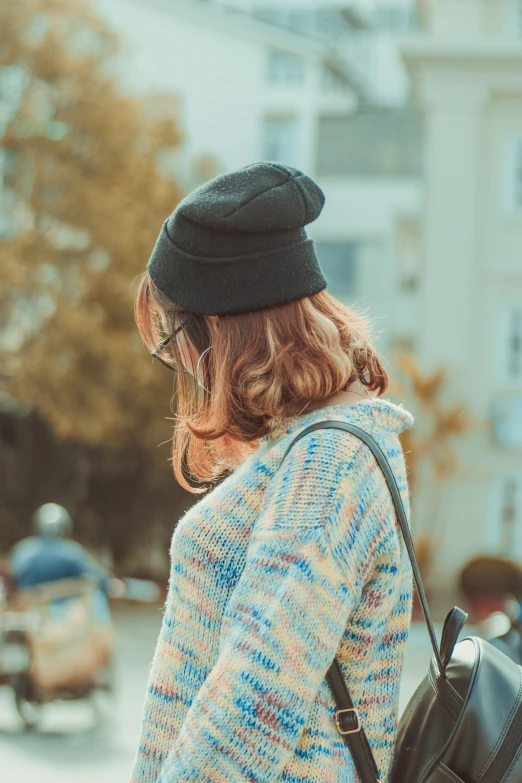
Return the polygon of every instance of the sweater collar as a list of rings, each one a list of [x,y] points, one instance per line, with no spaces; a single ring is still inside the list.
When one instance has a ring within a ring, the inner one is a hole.
[[[374,431],[384,431],[398,435],[404,430],[414,425],[414,418],[411,413],[399,404],[382,397],[373,397],[369,399],[363,399],[355,404],[337,403],[313,410],[300,415],[275,417],[270,423],[268,434],[258,440],[261,445],[273,441],[282,435],[298,431],[318,420],[336,419],[353,423]]]

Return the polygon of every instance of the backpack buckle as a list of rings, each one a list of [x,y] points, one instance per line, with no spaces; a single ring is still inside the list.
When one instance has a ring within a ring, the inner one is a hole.
[[[339,733],[343,735],[355,733],[360,732],[361,730],[360,716],[356,708],[350,708],[348,709],[337,710],[335,714],[335,720]],[[350,712],[355,714],[357,720],[357,724],[355,728],[347,730],[343,730],[340,723],[339,716],[344,713],[350,713]]]

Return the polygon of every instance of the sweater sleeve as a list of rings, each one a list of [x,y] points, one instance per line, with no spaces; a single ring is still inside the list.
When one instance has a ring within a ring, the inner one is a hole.
[[[345,433],[325,430],[308,434],[295,445],[267,489],[260,515],[251,534],[244,570],[230,598],[224,615],[217,661],[193,700],[174,744],[161,769],[157,783],[242,783],[269,783],[276,780],[293,755],[319,689],[338,648],[349,617],[362,591],[367,547],[357,534],[360,515],[357,499],[358,473],[356,462],[360,442]]]

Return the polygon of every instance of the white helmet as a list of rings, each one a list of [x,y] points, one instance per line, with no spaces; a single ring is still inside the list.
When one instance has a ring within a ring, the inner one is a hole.
[[[53,503],[46,503],[36,510],[34,517],[34,523],[37,534],[44,537],[54,538],[69,535],[72,531],[72,520],[68,512],[63,506]]]

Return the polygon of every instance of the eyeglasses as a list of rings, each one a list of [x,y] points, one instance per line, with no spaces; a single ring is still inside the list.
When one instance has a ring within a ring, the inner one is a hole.
[[[165,361],[159,354],[163,350],[164,350],[175,337],[183,328],[185,324],[183,323],[178,327],[168,336],[162,340],[154,350],[150,352],[152,357],[158,360],[166,367],[170,370],[176,372],[180,372],[184,374],[190,372],[186,369],[181,370]]]

